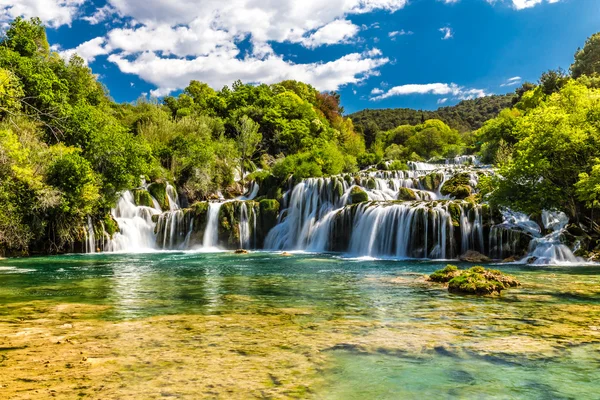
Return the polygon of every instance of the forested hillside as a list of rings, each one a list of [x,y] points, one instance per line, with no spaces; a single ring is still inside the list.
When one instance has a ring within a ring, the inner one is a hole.
[[[387,131],[402,125],[417,125],[428,119],[439,119],[452,128],[462,132],[472,131],[480,128],[484,122],[497,116],[501,110],[511,106],[515,97],[514,93],[504,95],[495,95],[463,101],[454,106],[442,107],[434,111],[416,110],[407,108],[387,109],[366,109],[347,116],[352,119],[357,130],[363,133],[367,144],[371,143],[378,131]]]

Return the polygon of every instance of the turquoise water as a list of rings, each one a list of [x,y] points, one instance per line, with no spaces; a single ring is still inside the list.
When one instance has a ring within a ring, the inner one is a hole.
[[[18,315],[27,304],[84,304],[107,306],[84,316],[89,319],[115,323],[165,316],[249,316],[272,315],[294,308],[293,323],[308,327],[318,340],[325,363],[319,366],[306,396],[343,399],[450,398],[497,398],[564,399],[600,398],[600,266],[551,267],[508,265],[496,266],[503,271],[515,275],[524,285],[497,297],[452,296],[442,287],[425,282],[422,276],[442,267],[447,263],[429,262],[344,259],[335,255],[294,254],[290,257],[261,252],[244,255],[164,252],[147,254],[105,254],[0,260],[0,318]]]

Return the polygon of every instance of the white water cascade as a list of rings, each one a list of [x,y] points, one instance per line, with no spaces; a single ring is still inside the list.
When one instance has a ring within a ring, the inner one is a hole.
[[[84,231],[85,235],[85,252],[88,253],[95,253],[96,251],[96,241],[94,229],[92,221],[90,216],[88,216],[87,219],[87,226],[86,226]]]
[[[564,244],[561,240],[561,236],[569,222],[569,218],[564,213],[542,211],[542,222],[545,229],[551,232],[545,236],[534,239],[530,244],[530,252],[525,261],[535,264],[564,264],[581,263],[583,260],[575,256],[569,247]]]
[[[105,246],[105,251],[114,252],[120,251],[135,252],[147,251],[155,248],[155,237],[154,230],[155,224],[152,220],[152,216],[161,214],[160,208],[154,208],[158,206],[157,203],[155,207],[139,206],[135,204],[133,195],[130,191],[126,191],[121,196],[116,206],[112,211],[112,214],[119,226],[120,232],[114,234],[112,239],[107,242]]]

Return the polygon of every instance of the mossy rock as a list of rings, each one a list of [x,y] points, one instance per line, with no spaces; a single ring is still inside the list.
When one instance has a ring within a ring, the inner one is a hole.
[[[472,263],[487,263],[491,261],[490,258],[476,251],[472,250],[468,250],[468,251],[461,255],[460,258],[461,261]]]
[[[150,193],[145,189],[133,189],[132,192],[134,199],[134,201],[137,206],[141,206],[152,207],[154,206],[152,197]]]
[[[419,181],[423,188],[428,191],[436,192],[439,188],[443,179],[443,175],[440,173],[431,173],[421,177],[420,176]]]
[[[475,266],[468,270],[461,270],[454,266],[449,265],[445,268],[437,271],[430,275],[429,280],[434,282],[443,283],[448,283],[448,289],[450,293],[463,294],[488,295],[499,294],[504,290],[521,285],[514,277],[505,274],[497,270],[490,269],[486,270],[483,266]]]
[[[366,186],[368,189],[373,190],[377,188],[376,182],[374,178],[369,178],[367,181]]]
[[[160,182],[155,182],[148,185],[147,190],[158,203],[162,210],[165,211],[170,209],[169,200],[166,192],[166,188],[167,184]]]
[[[465,199],[473,194],[473,190],[469,184],[470,180],[470,177],[468,173],[460,173],[451,178],[445,182],[442,186],[440,191],[442,195],[450,196],[456,199]]]
[[[120,232],[120,229],[117,222],[113,217],[112,215],[108,214],[104,216],[103,221],[104,229],[107,234],[112,238],[114,234]]]
[[[442,283],[447,283],[455,277],[461,274],[462,271],[457,268],[456,266],[452,265],[447,265],[444,269],[435,271],[434,273],[429,276],[428,280],[433,282]]]
[[[369,201],[368,194],[361,188],[357,186],[354,186],[351,190],[350,197],[352,204],[356,204],[364,202]]]
[[[271,199],[264,199],[259,202],[259,223],[257,227],[258,232],[258,239],[259,243],[263,243],[269,231],[277,224],[280,206],[280,204],[277,200]]]
[[[344,192],[344,187],[343,183],[339,180],[336,179],[334,182],[333,191],[337,196],[339,198],[343,196]]]
[[[409,201],[413,201],[417,200],[417,196],[414,190],[404,187],[400,187],[397,199],[400,200]]]
[[[448,210],[450,214],[453,226],[455,227],[459,227],[460,225],[461,210],[461,206],[455,202],[451,202],[448,206]]]

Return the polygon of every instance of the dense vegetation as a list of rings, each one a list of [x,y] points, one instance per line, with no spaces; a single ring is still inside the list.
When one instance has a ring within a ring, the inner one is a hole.
[[[379,131],[389,131],[401,125],[416,125],[430,119],[439,119],[452,128],[461,132],[468,132],[480,128],[484,122],[497,116],[502,109],[510,107],[515,95],[509,94],[507,95],[495,95],[463,101],[454,106],[442,107],[434,111],[407,109],[409,108],[385,109],[367,109],[348,115],[353,121],[357,130],[363,133],[367,144],[371,144]]]
[[[511,95],[471,100],[432,112],[405,110],[368,110],[344,118],[338,93],[320,93],[311,86],[294,80],[272,85],[253,85],[237,82],[218,90],[195,80],[181,93],[161,100],[143,98],[132,104],[116,104],[79,56],[66,61],[50,50],[40,19],[15,19],[0,40],[0,220],[0,254],[67,251],[83,237],[82,228],[88,219],[114,225],[109,213],[122,192],[152,182],[173,182],[183,200],[190,203],[215,197],[219,192],[230,198],[243,192],[242,180],[257,178],[279,185],[292,175],[301,178],[353,172],[376,164],[385,169],[406,169],[407,162],[479,153],[486,162],[498,164],[500,173],[482,182],[483,192],[491,202],[532,213],[544,208],[566,210],[571,216],[592,215],[600,192],[600,121],[598,62],[600,53],[598,35],[592,36],[578,52],[569,76],[561,70],[544,73],[538,85],[526,84]]]

